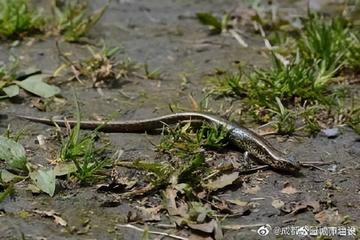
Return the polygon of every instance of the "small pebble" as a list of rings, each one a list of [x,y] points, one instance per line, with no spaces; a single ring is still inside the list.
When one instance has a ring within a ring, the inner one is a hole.
[[[336,172],[337,168],[337,165],[334,164],[327,168],[328,171],[332,172]]]
[[[321,136],[325,136],[329,138],[330,139],[338,137],[340,133],[338,128],[326,128],[328,129],[323,129],[321,132]]]

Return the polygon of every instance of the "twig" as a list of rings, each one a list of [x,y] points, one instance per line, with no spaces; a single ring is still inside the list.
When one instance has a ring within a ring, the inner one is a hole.
[[[314,161],[312,162],[300,162],[300,165],[303,167],[312,167],[322,171],[329,171],[323,168],[317,166],[329,165],[335,163],[333,162],[324,162]]]
[[[348,84],[352,84],[359,83],[360,81],[360,79],[356,79],[354,80],[348,81]]]
[[[312,165],[319,165],[317,166],[328,165],[335,163],[333,162],[328,162],[314,161],[310,162],[312,161],[308,161],[304,162],[300,162],[300,164],[305,166]]]
[[[266,198],[261,197],[257,197],[255,198],[251,198],[250,201],[255,201],[266,200]]]
[[[164,232],[152,231],[148,231],[149,234],[153,234],[160,235],[173,238],[175,239],[186,240],[190,240],[187,238],[183,237],[171,234],[169,234]],[[117,227],[120,227],[133,229],[141,232],[145,232],[145,230],[137,227],[131,224],[118,224]]]
[[[176,228],[176,224],[163,224],[159,223],[161,224],[156,224],[156,227],[161,228],[168,229],[173,228],[171,229]]]
[[[325,169],[317,166],[313,164],[309,163],[301,163],[299,164],[303,167],[312,167],[322,171],[329,171]],[[324,163],[323,165],[325,165]]]
[[[238,171],[239,175],[251,174],[252,173],[256,172],[260,170],[266,170],[270,168],[268,165],[261,165],[252,168],[240,171]],[[231,166],[230,165],[227,169],[225,165],[225,169],[224,167],[219,169],[217,169],[212,173],[205,177],[203,180],[207,180],[222,172],[230,170],[232,170],[236,171],[236,168],[235,168]]]
[[[248,45],[244,40],[239,33],[234,30],[230,29],[229,32],[238,42],[240,45],[246,48],[248,47]]]
[[[276,130],[273,131],[259,134],[260,136],[264,137],[265,136],[269,136],[280,135],[282,134],[278,134],[280,133]]]
[[[280,54],[273,51],[273,48],[270,42],[266,37],[266,36],[265,32],[260,24],[254,23],[257,24],[258,30],[259,28],[260,33],[263,38],[265,46],[268,50],[272,51],[272,52],[277,59],[285,66],[289,65],[289,61],[283,56]]]
[[[222,229],[225,230],[240,230],[244,228],[249,228],[260,227],[265,225],[267,224],[263,224],[259,223],[261,224],[257,224],[241,225],[237,224],[231,225],[222,225]]]

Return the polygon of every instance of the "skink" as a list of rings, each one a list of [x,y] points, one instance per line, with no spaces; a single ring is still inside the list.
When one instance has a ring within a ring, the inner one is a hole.
[[[180,121],[189,120],[200,120],[215,124],[224,128],[228,131],[230,143],[235,146],[248,153],[252,157],[256,158],[260,162],[269,166],[276,170],[291,172],[297,172],[300,168],[300,164],[290,157],[286,157],[283,153],[272,147],[268,141],[254,132],[244,127],[239,126],[215,115],[197,112],[184,112],[180,113],[175,113],[153,118],[140,120],[118,121],[105,122],[97,121],[80,121],[80,128],[91,130],[99,128],[99,131],[117,133],[115,132],[128,133],[139,133],[153,130],[161,128],[166,124],[174,124]],[[77,121],[75,120],[54,120],[29,116],[17,116],[30,121],[51,125],[57,124],[59,126],[64,127],[68,125],[72,127],[76,125]]]

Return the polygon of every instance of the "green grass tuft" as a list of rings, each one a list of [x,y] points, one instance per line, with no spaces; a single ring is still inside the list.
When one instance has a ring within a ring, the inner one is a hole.
[[[273,66],[268,69],[255,69],[255,71],[249,75],[246,90],[246,94],[250,102],[254,103],[260,106],[273,108],[277,106],[275,100],[277,96],[286,106],[295,105],[296,102],[302,102],[306,100],[312,101],[317,100],[321,102],[326,102],[327,100],[324,96],[327,92],[327,88],[332,78],[334,73],[330,72],[324,72],[315,65],[308,65],[305,61],[295,62],[291,62],[288,66],[281,63],[277,58],[273,57]]]
[[[86,3],[79,1],[66,1],[63,5],[59,5],[55,3],[53,6],[53,11],[55,14],[55,25],[61,35],[63,35],[65,40],[69,42],[78,42],[100,19],[108,8],[109,2],[103,7],[95,11],[89,15],[87,13],[88,7]]]
[[[298,46],[300,51],[300,57],[304,59],[309,65],[316,64],[325,71],[333,71],[347,64],[346,59],[346,50],[351,43],[350,34],[350,27],[348,22],[343,17],[327,18],[318,14],[310,13],[308,17],[304,21],[304,26],[301,32],[301,36],[298,42]]]
[[[229,96],[243,99],[247,105],[250,114],[256,115],[255,119],[259,121],[275,123],[278,133],[288,134],[300,129],[305,130],[311,134],[318,132],[321,127],[347,123],[355,129],[358,125],[357,111],[350,110],[345,105],[341,108],[338,104],[349,98],[337,84],[344,79],[345,74],[359,71],[360,47],[359,34],[358,30],[351,21],[341,16],[331,18],[315,13],[309,13],[307,17],[302,20],[303,27],[294,32],[289,32],[278,30],[269,34],[273,45],[270,50],[272,66],[264,68],[253,68],[249,71],[240,71],[236,73],[227,73],[209,80],[210,84],[209,90],[210,94],[221,96]],[[304,125],[298,126],[300,122]]]
[[[228,14],[225,14],[221,19],[215,16],[210,13],[204,12],[200,12],[196,14],[196,16],[199,22],[204,25],[208,26],[209,29],[211,34],[219,34],[223,32],[224,31],[228,30],[231,26],[230,22],[230,18]]]
[[[41,32],[43,31],[43,26],[45,22],[44,18],[40,15],[40,11],[32,10],[30,8],[27,0],[0,0],[0,38],[19,38]]]
[[[69,137],[67,139],[63,139],[63,141],[60,152],[60,159],[64,161],[72,161],[75,165],[77,170],[75,174],[76,178],[82,183],[92,182],[96,180],[96,174],[100,172],[110,161],[110,159],[103,156],[103,154],[106,149],[108,145],[106,144],[96,144],[97,134],[97,129],[84,136],[80,135],[80,111],[76,100],[77,111],[76,109],[76,115],[77,123],[70,131]]]

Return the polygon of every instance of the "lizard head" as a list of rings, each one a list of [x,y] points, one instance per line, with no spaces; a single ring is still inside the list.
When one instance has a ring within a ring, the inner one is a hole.
[[[281,169],[287,172],[298,172],[300,169],[300,165],[299,161],[297,161],[294,155],[291,155],[287,156],[280,156],[275,160],[279,163],[278,164],[279,169]]]

